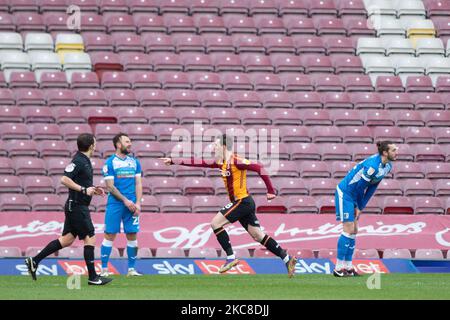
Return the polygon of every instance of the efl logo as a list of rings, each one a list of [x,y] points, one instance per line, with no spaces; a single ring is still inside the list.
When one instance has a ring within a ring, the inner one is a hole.
[[[195,260],[196,265],[199,267],[204,274],[219,274],[219,270],[221,266],[222,266],[224,262],[219,260]],[[226,272],[226,274],[255,274],[255,271],[250,267],[246,261],[241,260],[238,265]]]
[[[362,274],[383,273],[389,273],[389,271],[381,260],[353,260],[352,262],[354,267],[356,268],[356,271]],[[336,259],[332,259],[333,263],[336,264]]]
[[[59,264],[64,270],[68,275],[88,275],[88,273],[86,265],[84,261],[58,261]],[[111,263],[108,263],[108,272],[114,275],[118,275],[120,274],[116,269]],[[101,271],[101,262],[97,261],[95,264],[95,270],[99,275]]]

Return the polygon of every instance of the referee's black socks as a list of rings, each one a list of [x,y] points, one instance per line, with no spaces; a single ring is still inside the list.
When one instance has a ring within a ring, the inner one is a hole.
[[[95,269],[94,250],[95,247],[90,245],[85,245],[84,248],[84,257],[85,261],[88,271],[89,276],[89,280],[94,280],[97,276]]]
[[[234,254],[232,248],[230,241],[229,236],[226,231],[223,227],[220,227],[220,228],[213,230],[216,236],[219,243],[224,251],[226,252],[227,256],[231,256]]]
[[[33,256],[33,260],[36,264],[36,265],[40,263],[43,259],[61,249],[62,249],[61,243],[60,243],[58,239],[51,241],[45,248],[34,257]]]

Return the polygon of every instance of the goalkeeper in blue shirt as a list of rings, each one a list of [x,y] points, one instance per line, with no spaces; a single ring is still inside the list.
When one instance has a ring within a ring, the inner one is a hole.
[[[135,265],[138,247],[137,242],[137,234],[139,230],[139,215],[141,211],[140,205],[142,196],[142,172],[140,163],[136,158],[129,156],[131,149],[131,141],[127,134],[123,133],[119,133],[113,138],[113,142],[116,152],[107,159],[103,169],[103,173],[105,181],[106,187],[109,193],[105,216],[105,236],[101,247],[102,275],[105,276],[109,274],[107,267],[113,244],[117,233],[121,232],[121,224],[123,221],[123,228],[127,238],[128,276],[142,276],[135,270]]]
[[[381,180],[388,175],[392,168],[391,161],[396,161],[398,149],[396,145],[389,141],[382,141],[377,143],[378,153],[371,156],[356,165],[337,186],[335,194],[336,220],[341,221],[343,225],[343,231],[338,240],[337,247],[337,262],[333,274],[337,277],[358,276],[352,264],[353,253],[355,248],[355,240],[358,229],[358,220],[360,215],[375,192]]]

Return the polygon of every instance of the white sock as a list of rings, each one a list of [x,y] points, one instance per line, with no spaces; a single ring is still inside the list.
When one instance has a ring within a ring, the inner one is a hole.
[[[353,268],[352,261],[344,261],[345,265],[346,265],[346,269],[352,269]]]
[[[286,263],[290,260],[290,256],[288,255],[286,255],[286,256],[283,260],[284,263]]]
[[[345,266],[345,261],[337,259],[336,265],[335,269],[338,270],[340,270],[344,268]]]
[[[227,255],[227,260],[232,260],[236,259],[235,255],[233,254],[228,256]]]

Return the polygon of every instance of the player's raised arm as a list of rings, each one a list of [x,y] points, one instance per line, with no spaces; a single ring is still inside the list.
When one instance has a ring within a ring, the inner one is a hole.
[[[158,159],[163,160],[166,165],[171,165],[175,164],[179,165],[195,167],[218,168],[220,168],[220,166],[215,162],[208,163],[202,159],[197,159],[193,157],[189,158],[191,159],[175,159],[175,161],[171,158],[160,158]]]

